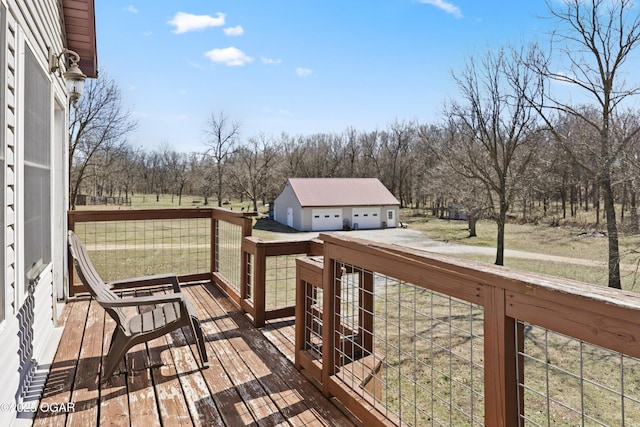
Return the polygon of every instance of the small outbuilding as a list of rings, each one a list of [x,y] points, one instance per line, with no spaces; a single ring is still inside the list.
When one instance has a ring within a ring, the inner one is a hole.
[[[391,228],[397,227],[400,203],[386,187],[376,178],[289,178],[281,194],[274,201],[274,220],[300,231],[320,231]]]

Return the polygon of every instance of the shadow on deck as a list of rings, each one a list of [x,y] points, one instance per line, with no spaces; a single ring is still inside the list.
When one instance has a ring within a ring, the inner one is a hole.
[[[102,357],[106,352],[114,323],[99,305],[86,296],[79,296],[67,304],[64,314],[65,326],[62,338],[46,383],[34,426],[73,425],[81,426],[112,425],[175,425],[242,426],[305,425],[350,426],[355,425],[303,375],[293,367],[293,321],[279,321],[257,331],[215,285],[207,284],[183,285],[183,290],[195,306],[201,320],[211,367],[199,370],[197,351],[189,332],[186,328],[133,348],[126,356],[126,365],[122,363],[118,374],[105,383],[100,382]],[[45,413],[41,408],[56,408]]]

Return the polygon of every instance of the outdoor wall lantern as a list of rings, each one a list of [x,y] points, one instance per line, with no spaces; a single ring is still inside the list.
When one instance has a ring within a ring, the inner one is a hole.
[[[71,102],[75,108],[77,106],[77,102],[83,93],[84,83],[87,77],[81,70],[78,65],[80,57],[74,50],[65,49],[57,56],[53,53],[50,54],[50,73],[56,72],[61,73],[60,61],[65,54],[69,55],[70,64],[66,72],[62,75],[65,79],[67,91]]]

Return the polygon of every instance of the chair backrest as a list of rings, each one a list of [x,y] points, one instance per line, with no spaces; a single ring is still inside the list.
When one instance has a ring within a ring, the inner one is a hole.
[[[127,318],[122,308],[104,307],[103,302],[120,299],[120,297],[111,290],[102,279],[93,265],[86,249],[79,237],[73,231],[69,230],[68,235],[69,246],[76,271],[80,279],[87,289],[96,300],[119,325],[124,325]]]

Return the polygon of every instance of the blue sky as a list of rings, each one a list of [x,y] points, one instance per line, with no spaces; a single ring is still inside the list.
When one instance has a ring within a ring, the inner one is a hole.
[[[166,144],[178,151],[203,151],[207,118],[222,111],[231,120],[240,121],[243,140],[261,133],[277,137],[284,131],[291,135],[327,132],[338,133],[352,127],[359,131],[383,129],[396,120],[414,120],[428,124],[440,120],[444,101],[458,94],[450,75],[452,70],[459,70],[468,56],[482,54],[489,47],[496,47],[533,38],[545,31],[547,9],[543,0],[226,0],[149,0],[143,1],[97,0],[96,6],[98,61],[100,70],[116,81],[121,90],[123,104],[139,122],[138,129],[127,138],[132,145],[154,150]]]

